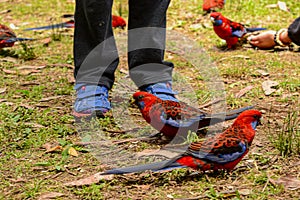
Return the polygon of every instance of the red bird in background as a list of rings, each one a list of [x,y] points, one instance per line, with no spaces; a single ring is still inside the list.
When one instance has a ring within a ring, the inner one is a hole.
[[[253,108],[253,106],[246,107],[230,111],[226,113],[222,113],[210,114],[190,106],[183,102],[176,102],[169,100],[162,100],[154,95],[143,91],[139,92],[136,92],[133,96],[135,103],[139,108],[141,112],[143,117],[146,121],[148,123],[157,130],[164,135],[171,138],[178,134],[182,136],[186,135],[190,131],[196,131],[201,128],[205,127],[222,122],[228,120],[234,119],[242,112]]]
[[[209,15],[213,24],[213,28],[215,32],[221,39],[225,40],[229,49],[235,47],[238,42],[239,42],[239,38],[242,38],[248,33],[257,31],[266,30],[265,28],[246,28],[243,24],[229,20],[220,13],[218,12],[214,12]]]
[[[6,47],[11,47],[16,43],[14,42],[21,41],[25,41],[32,40],[34,39],[28,38],[21,38],[17,37],[15,33],[8,27],[6,25],[0,24],[0,49]]]
[[[66,14],[61,17],[66,18],[71,18],[69,21],[57,24],[50,25],[38,27],[30,28],[25,29],[25,31],[36,30],[47,30],[51,29],[66,28],[74,28],[75,24],[74,17],[74,15],[70,14]],[[115,28],[120,28],[124,29],[126,26],[126,20],[119,16],[112,15],[112,27]]]
[[[256,128],[259,123],[262,116],[261,112],[257,110],[248,110],[241,113],[230,127],[223,132],[211,137],[207,137],[204,141],[200,141],[191,143],[185,152],[169,160],[153,163],[142,165],[133,166],[108,170],[102,173],[103,175],[108,174],[121,174],[141,172],[148,170],[155,172],[175,169],[178,168],[185,168],[189,167],[196,170],[206,171],[209,170],[225,170],[232,171],[235,167],[248,152],[253,140],[255,136]]]
[[[203,11],[210,12],[215,10],[215,8],[223,9],[222,8],[224,7],[226,0],[203,0],[203,6],[202,4]]]

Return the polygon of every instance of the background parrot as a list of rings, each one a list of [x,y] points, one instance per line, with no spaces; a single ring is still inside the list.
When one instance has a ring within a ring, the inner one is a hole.
[[[223,9],[222,8],[224,7],[226,0],[203,0],[203,6],[202,4],[203,11],[210,12],[214,10],[215,10],[215,8]]]
[[[162,100],[154,95],[146,92],[140,91],[142,92],[136,92],[133,96],[136,104],[139,108],[141,112],[144,119],[152,126],[163,134],[168,137],[174,137],[178,133],[183,134],[187,134],[189,130],[196,131],[201,128],[221,122],[225,120],[230,120],[236,118],[241,112],[254,108],[251,106],[234,110],[227,113],[209,114],[196,108],[190,106],[183,102],[177,102],[166,100]]]
[[[244,37],[246,33],[264,30],[267,30],[264,28],[246,28],[243,24],[231,21],[218,12],[214,12],[209,15],[213,24],[213,28],[215,32],[220,38],[225,40],[229,49],[234,47],[238,43],[239,39],[240,38]]]
[[[0,49],[6,47],[11,47],[13,46],[15,42],[20,41],[25,41],[32,40],[34,39],[28,38],[21,38],[17,37],[15,33],[8,27],[6,25],[0,24]]]
[[[66,14],[61,17],[66,18],[71,18],[69,21],[57,24],[50,25],[38,27],[30,28],[25,29],[25,31],[36,30],[47,30],[51,29],[66,28],[74,28],[75,24],[74,17],[74,15],[70,14]],[[115,28],[120,28],[124,29],[126,26],[126,22],[122,17],[118,16],[112,15],[112,27]]]
[[[262,116],[261,112],[257,110],[248,110],[241,113],[230,127],[223,132],[212,137],[208,137],[203,141],[195,142],[191,143],[185,152],[169,160],[148,164],[108,170],[103,173],[103,175],[108,174],[120,174],[140,172],[148,170],[155,171],[171,170],[177,168],[184,168],[189,167],[194,169],[203,171],[212,170],[216,171],[222,169],[229,170],[233,170],[234,168],[248,152],[254,138],[256,127],[259,123]]]

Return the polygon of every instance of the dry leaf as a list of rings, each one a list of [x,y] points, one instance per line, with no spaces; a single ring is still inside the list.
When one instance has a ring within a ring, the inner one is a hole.
[[[75,83],[75,79],[73,75],[70,76],[69,74],[67,77],[68,82],[72,84]]]
[[[16,74],[17,72],[13,70],[3,69],[1,70],[7,74]]]
[[[0,61],[7,62],[17,63],[17,59],[12,57],[4,57],[6,58],[1,58]]]
[[[46,149],[46,151],[50,150],[52,145],[49,143],[45,143],[42,147]]]
[[[121,68],[120,71],[122,73],[128,75],[129,74],[128,70]]]
[[[6,90],[6,88],[0,88],[0,94],[4,93]]]
[[[278,4],[270,4],[265,6],[267,8],[277,8],[278,6]]]
[[[97,183],[101,180],[112,180],[114,176],[115,175],[101,175],[101,172],[100,172],[98,173],[97,173],[88,177],[74,181],[65,183],[64,185],[67,186],[79,186],[90,185],[96,183]]]
[[[28,75],[32,73],[37,73],[41,71],[34,69],[30,70],[26,70],[25,68],[25,70],[21,70],[18,72],[14,70],[2,69],[4,73],[5,72],[7,74],[17,74],[19,73],[21,75]]]
[[[48,37],[50,38],[46,38],[41,41],[42,42],[44,46],[48,46],[52,41],[52,38]]]
[[[62,95],[59,95],[61,96],[55,96],[43,98],[39,101],[41,102],[45,102],[50,101],[56,99],[58,99],[66,96]]]
[[[39,200],[43,200],[56,199],[56,198],[65,196],[65,194],[57,192],[48,192],[41,194],[38,199]]]
[[[275,81],[273,81],[267,80],[269,81],[265,81],[262,83],[262,87],[263,89],[266,96],[267,94],[267,96],[271,94],[277,90],[273,88],[279,85],[279,83]]]
[[[24,65],[22,66],[17,67],[18,70],[29,70],[38,69],[42,69],[46,67],[45,65],[39,66]]]
[[[295,190],[300,189],[300,180],[298,178],[288,175],[286,177],[282,177],[276,180],[272,179],[270,179],[270,182],[273,184],[281,185],[279,184],[281,184],[286,188],[290,190]]]
[[[240,98],[241,97],[254,88],[252,87],[254,86],[248,86],[244,88],[237,93],[235,95],[236,98]]]
[[[255,70],[263,76],[268,76],[270,74],[264,70],[259,70],[261,69],[257,70]]]
[[[238,191],[240,195],[246,196],[251,194],[253,192],[249,189],[239,189]]]
[[[26,180],[22,178],[18,178],[16,179],[10,179],[11,182],[16,183],[26,182]]]
[[[22,75],[29,75],[33,73],[37,73],[41,71],[34,69],[31,70],[23,70],[19,71],[19,74]]]
[[[289,8],[288,10],[287,6],[285,2],[278,1],[278,4],[277,2],[279,9],[280,9],[284,11],[289,12]]]
[[[29,125],[33,128],[44,128],[44,126],[36,123],[27,122],[23,124],[28,125]]]
[[[11,10],[2,10],[1,12],[0,10],[0,14],[5,14],[11,12]]]
[[[71,146],[68,150],[68,154],[74,156],[74,157],[78,157],[78,152],[72,147]]]
[[[45,153],[51,153],[59,150],[60,152],[63,148],[59,145],[52,147],[50,147],[50,148],[47,146],[49,149],[47,151],[47,148]]]

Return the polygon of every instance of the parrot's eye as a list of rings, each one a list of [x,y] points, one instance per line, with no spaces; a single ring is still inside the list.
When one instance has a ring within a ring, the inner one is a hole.
[[[140,100],[144,98],[144,95],[140,95],[139,97],[138,95],[138,100]]]

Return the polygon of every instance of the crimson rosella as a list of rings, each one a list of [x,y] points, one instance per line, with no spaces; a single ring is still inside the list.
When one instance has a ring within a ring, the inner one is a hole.
[[[240,38],[244,37],[247,33],[252,32],[258,31],[265,30],[265,28],[246,28],[243,24],[231,21],[218,12],[214,12],[209,15],[213,24],[213,28],[215,32],[220,38],[225,40],[229,49],[234,47],[238,43],[239,39]]]
[[[38,27],[24,29],[27,31],[32,30],[47,30],[51,29],[66,28],[74,28],[75,24],[74,17],[73,15],[64,15],[61,17],[66,18],[72,18],[66,22],[61,23],[57,24],[50,25]],[[112,15],[112,27],[115,28],[120,28],[124,29],[125,25],[126,27],[126,22],[122,17],[118,16]]]
[[[234,169],[235,167],[248,152],[254,138],[257,126],[259,123],[262,116],[261,112],[257,110],[248,110],[241,113],[230,127],[223,132],[213,136],[205,138],[205,140],[191,143],[185,152],[169,160],[149,164],[126,167],[127,168],[118,168],[105,171],[103,174],[120,174],[141,172],[143,171],[150,170],[154,172],[160,171],[171,170],[177,168],[184,168],[189,167],[196,170],[201,170],[203,171],[212,170],[216,171],[221,169],[230,171]]]
[[[226,1],[227,0],[204,0],[203,2],[202,9],[203,7],[203,11],[210,12],[214,10],[216,8],[222,9],[223,8]]]
[[[34,39],[28,38],[21,38],[17,37],[15,33],[8,27],[2,24],[0,24],[0,49],[6,47],[12,47],[16,41],[23,41],[32,40]]]
[[[177,133],[182,135],[187,134],[188,130],[195,131],[201,128],[221,122],[225,120],[230,120],[236,118],[241,112],[254,108],[251,106],[242,108],[231,111],[227,113],[209,114],[196,108],[190,106],[183,102],[176,102],[168,100],[162,100],[154,95],[146,92],[141,91],[135,93],[133,97],[142,114],[143,118],[153,127],[160,132],[166,136],[171,138],[175,136]]]

